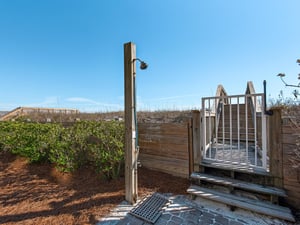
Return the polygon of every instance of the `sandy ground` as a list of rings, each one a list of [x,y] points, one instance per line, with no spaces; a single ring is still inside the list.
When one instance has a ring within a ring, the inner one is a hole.
[[[107,181],[102,179],[90,169],[81,169],[80,171],[70,174],[62,173],[56,170],[53,165],[47,164],[33,165],[28,163],[26,159],[4,152],[0,152],[0,224],[26,224],[95,224],[101,218],[108,214],[114,207],[124,200],[124,177],[115,180]],[[164,173],[149,170],[141,167],[138,172],[139,176],[139,195],[142,197],[156,191],[163,193],[184,194],[189,184],[189,180],[173,177]]]

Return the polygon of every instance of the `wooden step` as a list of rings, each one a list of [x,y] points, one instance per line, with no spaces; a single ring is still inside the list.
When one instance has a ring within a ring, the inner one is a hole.
[[[237,165],[230,163],[218,162],[213,160],[205,159],[200,163],[200,166],[205,167],[218,169],[232,171],[234,172],[235,171],[242,173],[255,174],[268,177],[271,177],[271,175],[266,171],[262,168],[255,167],[250,165],[243,165],[237,164]]]
[[[260,185],[247,182],[233,179],[229,178],[215,176],[207,174],[201,173],[195,173],[195,172],[191,174],[191,178],[216,184],[220,185],[229,186],[241,189],[255,192],[265,194],[276,196],[284,197],[288,197],[285,191],[281,189],[273,187]]]
[[[217,202],[232,206],[262,214],[289,221],[295,222],[295,219],[291,213],[290,209],[288,208],[272,204],[267,202],[256,200],[246,198],[237,196],[231,194],[223,193],[213,190],[201,187],[195,185],[191,185],[187,191],[188,193],[194,195],[211,200]]]

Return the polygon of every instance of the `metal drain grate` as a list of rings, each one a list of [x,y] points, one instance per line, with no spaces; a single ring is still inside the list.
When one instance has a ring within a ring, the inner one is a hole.
[[[154,193],[154,194],[142,201],[129,212],[132,215],[151,223],[155,223],[156,221],[160,216],[162,212],[161,211],[163,207],[168,201],[168,199],[162,195],[158,193]]]

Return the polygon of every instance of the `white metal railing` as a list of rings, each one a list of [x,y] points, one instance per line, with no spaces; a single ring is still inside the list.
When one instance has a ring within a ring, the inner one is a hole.
[[[201,143],[202,159],[209,161],[228,165],[241,166],[245,168],[260,168],[267,170],[266,118],[264,111],[264,94],[246,94],[244,95],[220,96],[202,98],[201,132]]]

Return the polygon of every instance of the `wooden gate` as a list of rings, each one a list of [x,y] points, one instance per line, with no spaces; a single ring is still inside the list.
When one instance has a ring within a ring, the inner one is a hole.
[[[265,171],[268,171],[267,160],[266,121],[266,117],[264,113],[264,94],[247,94],[243,95],[221,96],[202,98],[201,132],[201,148],[202,160],[206,163],[217,164],[221,166],[232,167],[239,169],[261,169]]]

